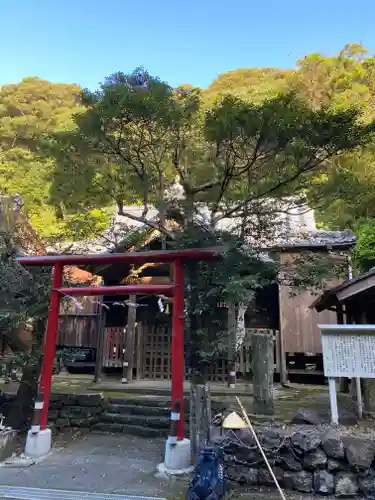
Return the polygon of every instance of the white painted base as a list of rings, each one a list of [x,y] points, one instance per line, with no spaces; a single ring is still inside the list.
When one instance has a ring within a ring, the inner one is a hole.
[[[25,451],[25,455],[29,457],[35,458],[43,456],[47,454],[51,451],[52,441],[52,435],[50,429],[40,430],[37,434],[33,434],[29,430],[27,437]]]
[[[166,442],[164,463],[160,464],[157,469],[159,473],[168,476],[184,475],[190,473],[195,468],[191,464],[191,444],[189,439],[184,439],[173,445],[167,442]]]

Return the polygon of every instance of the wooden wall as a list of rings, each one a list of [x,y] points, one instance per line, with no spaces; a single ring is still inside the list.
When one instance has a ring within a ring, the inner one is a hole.
[[[324,311],[319,313],[315,310],[309,308],[316,296],[308,292],[304,292],[296,296],[290,297],[290,288],[285,286],[279,286],[280,308],[280,329],[282,333],[283,352],[317,353],[321,353],[322,349],[319,329],[318,324],[336,324],[336,313],[329,311]]]
[[[96,347],[97,343],[97,338],[98,316],[97,316],[99,297],[91,296],[85,297],[77,297],[82,306],[82,310],[76,308],[74,302],[63,298],[60,309],[59,321],[58,340],[57,344],[60,345],[86,347]]]
[[[318,313],[315,309],[311,309],[310,306],[317,296],[307,291],[291,297],[291,288],[280,284],[279,289],[280,323],[281,339],[283,352],[315,353],[313,354],[322,353],[321,339],[318,324],[334,324],[337,322],[335,313],[330,311],[325,311]],[[284,262],[293,257],[287,254],[282,254],[280,259]],[[332,286],[338,285],[338,281],[332,283]]]

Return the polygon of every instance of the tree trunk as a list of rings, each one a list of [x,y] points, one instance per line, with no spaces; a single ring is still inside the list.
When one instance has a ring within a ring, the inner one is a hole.
[[[238,308],[237,316],[236,333],[236,346],[237,348],[241,346],[245,337],[246,332],[245,325],[245,315],[247,308],[247,306],[243,303],[239,303]]]
[[[188,263],[187,267],[188,291],[188,307],[187,309],[188,329],[186,337],[186,363],[189,369],[190,381],[190,417],[189,422],[192,460],[195,462],[196,457],[202,447],[206,445],[209,440],[211,420],[211,405],[209,385],[207,381],[207,372],[205,363],[202,361],[200,349],[202,346],[202,316],[196,311],[199,311],[199,296],[194,285],[194,280],[197,275],[198,269],[197,262],[193,261]]]
[[[236,305],[232,302],[228,302],[228,322],[227,326],[228,334],[228,387],[231,388],[235,388],[236,382],[236,338],[237,334],[236,329]]]
[[[201,449],[208,444],[210,436],[211,414],[211,402],[209,385],[207,381],[207,377],[203,374],[198,375],[193,375],[190,384],[190,418],[189,422],[190,426],[190,437],[193,463]]]
[[[11,427],[14,429],[22,429],[26,428],[33,410],[35,397],[37,392],[42,360],[41,354],[32,356],[29,364],[24,367],[22,376],[16,398],[11,405],[6,420],[6,425]]]

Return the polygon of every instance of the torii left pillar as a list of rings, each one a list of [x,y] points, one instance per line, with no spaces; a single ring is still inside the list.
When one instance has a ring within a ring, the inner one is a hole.
[[[52,437],[51,430],[47,428],[48,412],[49,402],[51,390],[53,368],[55,356],[58,327],[58,321],[60,305],[60,294],[58,290],[62,287],[63,265],[60,263],[56,263],[53,270],[52,290],[51,293],[49,314],[46,333],[44,338],[43,355],[43,362],[39,390],[40,396],[35,404],[35,410],[40,410],[40,423],[32,426],[28,433],[25,450],[25,454],[32,457],[39,457],[47,454],[51,450],[52,442]]]

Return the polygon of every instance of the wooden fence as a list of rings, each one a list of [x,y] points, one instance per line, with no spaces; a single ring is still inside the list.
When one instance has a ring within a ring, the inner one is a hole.
[[[143,323],[139,323],[136,327],[136,333],[134,345],[134,363],[135,375],[137,379],[143,379],[154,380],[171,378],[171,345],[172,335],[170,326],[161,326],[157,327]],[[92,347],[96,348],[98,319],[96,314],[65,314],[60,316],[59,331],[59,345],[85,347]],[[103,346],[103,368],[121,368],[123,360],[123,349],[126,349],[126,327],[106,327]],[[280,353],[279,330],[247,329],[242,345],[237,352],[237,372],[243,377],[251,376],[251,337],[253,333],[266,331],[274,336],[274,366],[275,372],[280,373]],[[209,366],[208,377],[210,381],[224,382],[227,378],[228,370],[228,362],[225,355]]]
[[[151,380],[160,379],[171,379],[171,340],[172,336],[170,327],[154,327],[150,325],[142,324],[138,324],[137,327],[134,359],[137,360],[135,364],[136,369],[137,379],[147,379]],[[254,329],[246,329],[246,334],[242,345],[238,352],[237,359],[237,371],[244,377],[251,374],[251,334],[264,330]],[[228,360],[224,357],[216,360],[216,363],[210,365],[208,375],[209,381],[226,381],[228,372]],[[268,330],[266,331],[274,336],[274,370],[279,373],[280,348],[279,339],[279,332],[276,330]]]

